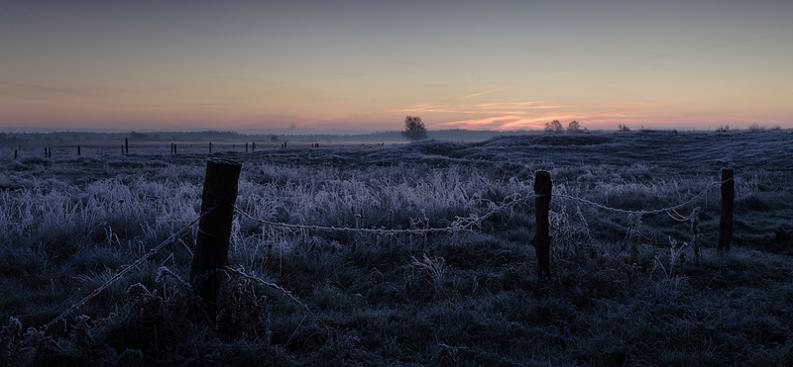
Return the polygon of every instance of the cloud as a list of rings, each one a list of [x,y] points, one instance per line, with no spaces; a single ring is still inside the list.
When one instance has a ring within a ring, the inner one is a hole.
[[[389,112],[412,113],[437,113],[460,114],[491,114],[496,113],[510,115],[526,114],[530,111],[535,110],[543,110],[558,109],[563,106],[558,105],[548,104],[536,101],[523,101],[519,102],[498,102],[482,103],[460,106],[450,106],[445,104],[424,102],[413,105],[408,107],[390,110]]]
[[[503,91],[505,89],[501,88],[494,88],[490,89],[484,90],[473,92],[464,96],[465,100],[466,99],[482,96],[491,94]]]
[[[420,113],[424,112],[431,113],[440,113],[463,114],[474,114],[478,111],[467,109],[457,109],[442,105],[436,104],[423,103],[412,106],[398,109],[391,110],[388,112],[413,113]]]
[[[557,109],[562,107],[558,105],[544,104],[540,102],[536,101],[525,101],[521,102],[502,102],[482,103],[473,105],[474,108],[484,110],[498,110],[507,109],[526,110],[549,109]]]
[[[542,129],[547,121],[558,120],[565,122],[575,120],[582,121],[586,127],[586,123],[597,124],[609,123],[617,121],[634,118],[631,114],[620,111],[615,112],[593,113],[574,112],[532,115],[511,114],[492,116],[488,116],[479,118],[448,121],[435,125],[442,128],[509,130],[536,129]]]
[[[452,106],[441,103],[422,102],[409,107],[389,111],[416,114],[430,114],[425,116],[425,121],[431,121],[432,128],[451,128],[474,129],[505,130],[543,129],[546,122],[554,120],[559,120],[565,123],[573,120],[577,120],[583,123],[585,127],[608,126],[627,121],[642,121],[648,118],[643,108],[643,104],[615,107],[614,110],[581,112],[581,110],[573,110],[569,107],[543,101],[531,100],[516,101],[498,101],[483,103],[474,103]]]

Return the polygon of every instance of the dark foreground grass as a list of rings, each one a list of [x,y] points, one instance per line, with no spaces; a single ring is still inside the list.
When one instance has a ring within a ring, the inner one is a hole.
[[[654,259],[643,253],[636,257],[604,253],[560,263],[552,280],[538,282],[527,247],[489,239],[433,249],[433,254],[445,260],[441,273],[429,271],[408,255],[378,245],[361,250],[298,249],[268,270],[281,273],[279,284],[295,293],[307,310],[278,291],[232,275],[226,285],[223,305],[215,321],[207,318],[185,284],[162,273],[153,286],[131,285],[123,300],[95,319],[84,316],[73,319],[65,330],[59,324],[52,337],[23,331],[12,321],[3,332],[6,363],[14,361],[45,365],[85,365],[89,360],[98,365],[249,365],[256,364],[295,365],[411,365],[500,366],[655,365],[666,366],[781,365],[790,349],[790,330],[793,323],[793,293],[789,261],[745,249],[724,257],[707,250],[702,261],[683,264],[678,273],[670,277],[652,271]]]
[[[280,221],[379,225],[396,226],[424,216],[434,226],[487,200],[498,202],[528,179],[535,168],[551,169],[557,192],[567,192],[625,208],[658,207],[683,198],[681,186],[705,182],[724,163],[725,146],[754,141],[759,145],[727,160],[739,170],[735,248],[727,255],[714,251],[719,196],[709,196],[702,206],[703,255],[696,259],[689,244],[681,250],[671,245],[691,240],[686,226],[661,215],[632,218],[555,201],[551,209],[554,228],[554,277],[538,280],[530,239],[533,234],[531,202],[482,223],[481,232],[448,235],[388,237],[299,232],[279,233],[242,218],[235,225],[231,254],[232,266],[283,289],[228,271],[217,316],[210,319],[186,282],[194,233],[188,234],[75,313],[45,333],[27,328],[40,326],[196,215],[203,157],[132,157],[125,161],[17,162],[2,175],[5,236],[0,247],[0,317],[0,365],[119,366],[247,366],[251,365],[318,366],[784,366],[793,364],[793,235],[793,199],[791,163],[781,161],[791,137],[765,134],[732,137],[688,135],[673,139],[645,135],[549,138],[513,138],[476,144],[427,144],[375,150],[336,148],[322,152],[278,151],[247,159],[240,199],[246,205],[267,207],[256,214]],[[481,160],[506,161],[527,165],[525,169],[485,164]],[[70,215],[86,216],[80,207],[98,215],[69,222]],[[538,152],[552,152],[547,161],[537,160]],[[28,199],[41,205],[19,204]]]

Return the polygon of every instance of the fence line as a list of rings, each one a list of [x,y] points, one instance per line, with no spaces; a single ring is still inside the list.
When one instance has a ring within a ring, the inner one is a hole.
[[[103,291],[122,278],[140,265],[184,233],[200,220],[206,213],[198,217],[189,223],[183,226],[177,231],[148,251],[134,262],[127,266],[101,285],[93,290],[92,292],[69,307],[53,319],[41,327],[42,331],[46,331],[58,322],[62,320],[72,312],[78,309],[100,294]]]
[[[242,216],[259,223],[272,227],[287,229],[320,231],[329,232],[339,232],[362,233],[381,235],[386,235],[409,234],[420,235],[432,233],[448,233],[468,231],[475,226],[480,224],[488,218],[500,212],[527,200],[537,197],[537,195],[527,195],[527,196],[516,198],[501,205],[480,216],[473,214],[467,217],[456,217],[452,225],[444,227],[420,228],[407,228],[395,229],[363,227],[329,226],[310,224],[294,224],[283,222],[272,221],[255,217],[241,209],[235,207],[235,211]]]
[[[235,207],[235,211],[242,216],[259,223],[272,227],[297,230],[308,230],[328,232],[340,232],[363,233],[381,235],[412,234],[445,233],[466,231],[480,224],[490,217],[519,203],[541,196],[535,193],[516,198],[514,194],[511,200],[493,209],[481,216],[472,215],[468,217],[457,217],[452,225],[445,227],[423,228],[408,228],[400,229],[335,226],[327,226],[312,224],[296,224],[274,221],[256,217],[239,208]],[[579,197],[565,194],[551,194],[552,198],[574,201],[607,211],[630,215],[644,215],[666,213],[673,219],[680,222],[690,222],[691,214],[687,217],[676,211],[694,202],[725,181],[713,183],[687,200],[672,206],[662,208],[646,210],[631,210],[612,207]]]
[[[551,195],[555,198],[565,199],[578,202],[604,210],[630,215],[638,215],[640,216],[652,214],[668,213],[675,210],[682,208],[690,204],[706,194],[715,187],[721,184],[721,182],[717,182],[708,186],[707,188],[685,201],[673,206],[648,210],[631,210],[612,207],[586,199],[574,196],[563,194],[557,194]]]
[[[394,229],[382,228],[365,228],[326,226],[311,224],[294,224],[272,221],[255,217],[235,206],[233,210],[242,216],[268,226],[288,229],[336,232],[366,233],[381,235],[445,233],[461,232],[470,230],[474,227],[481,224],[488,218],[525,201],[546,195],[531,194],[521,196],[514,194],[509,197],[509,201],[503,203],[480,216],[472,214],[467,217],[456,217],[452,225],[447,227]],[[85,305],[114,283],[122,278],[176,239],[214,210],[208,210],[172,234],[132,263],[124,268],[90,293],[66,309],[50,321],[40,327],[41,331],[46,331],[54,325],[76,310]],[[663,208],[647,210],[630,210],[612,207],[579,197],[565,194],[556,194],[551,197],[574,201],[607,211],[631,215],[640,215],[667,213],[674,221],[685,222],[691,221],[699,214],[700,208],[694,208],[688,217],[680,214],[677,210],[696,201],[717,186],[735,180],[729,177],[728,179],[708,185],[705,189],[688,199],[676,205]],[[274,283],[268,282],[256,276],[248,274],[240,269],[235,269],[225,265],[222,270],[263,284],[280,291],[295,302],[308,309],[304,304],[287,290]]]

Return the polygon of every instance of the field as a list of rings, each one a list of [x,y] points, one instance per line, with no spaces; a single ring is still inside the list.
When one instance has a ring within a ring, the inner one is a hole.
[[[44,145],[31,147],[15,162],[11,145],[0,149],[0,365],[141,365],[486,366],[793,366],[793,131],[707,133],[646,132],[511,136],[473,143],[427,142],[393,145],[263,146],[254,153],[244,153],[241,141],[212,155],[243,162],[229,257],[230,265],[217,318],[210,321],[188,285],[191,257],[197,233],[195,227],[44,332],[40,328],[198,216],[207,151],[197,148],[170,155],[166,144],[135,144],[129,156],[121,156],[118,143],[77,157],[70,147],[55,148],[52,159],[41,158]],[[551,204],[552,278],[538,279],[532,239],[534,235],[533,177],[536,170],[549,170],[554,184]],[[719,224],[719,170],[724,167],[735,168],[736,205],[733,247],[727,254],[715,251]],[[265,224],[255,218],[278,223],[358,228],[413,229],[415,233],[375,233],[289,228]],[[562,196],[583,199],[609,207],[635,211],[662,208],[693,200],[676,211],[639,215],[604,209]],[[689,216],[698,206],[699,236],[694,242]],[[451,233],[419,233],[418,228],[455,227]]]

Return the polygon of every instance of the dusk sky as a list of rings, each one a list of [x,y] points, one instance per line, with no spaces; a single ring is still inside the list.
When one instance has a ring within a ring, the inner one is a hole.
[[[614,129],[617,124],[669,128],[713,128],[724,123],[741,128],[753,123],[793,127],[793,0],[727,1],[389,1],[279,1],[0,1],[0,128],[113,129],[135,130],[212,129],[282,129],[293,125],[302,131],[379,131],[400,129],[405,115],[420,115],[431,129],[459,128],[512,130],[540,128],[546,121],[578,119],[585,127]]]

